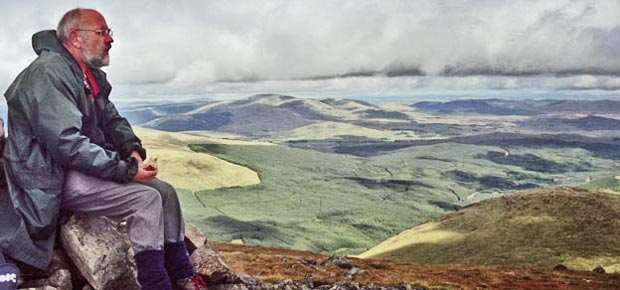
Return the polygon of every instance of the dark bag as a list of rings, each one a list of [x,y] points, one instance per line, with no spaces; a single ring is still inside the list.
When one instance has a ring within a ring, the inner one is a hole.
[[[20,274],[19,269],[15,265],[7,263],[6,262],[2,254],[0,252],[0,290],[17,290],[17,287]]]

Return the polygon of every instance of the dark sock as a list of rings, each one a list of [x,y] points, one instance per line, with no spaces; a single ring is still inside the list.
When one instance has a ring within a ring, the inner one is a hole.
[[[193,267],[189,259],[187,252],[186,247],[184,242],[179,242],[175,243],[166,243],[164,246],[165,266],[169,276],[172,281],[176,281],[180,279],[189,277],[193,277],[195,274]]]
[[[162,251],[158,250],[147,250],[135,254],[135,259],[138,272],[138,279],[142,290],[171,290],[172,288],[171,281],[164,266],[164,255]]]

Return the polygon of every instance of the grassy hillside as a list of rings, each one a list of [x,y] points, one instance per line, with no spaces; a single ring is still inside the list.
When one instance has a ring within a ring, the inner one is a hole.
[[[364,253],[359,257],[386,259],[424,263],[449,264],[508,264],[550,268],[561,263],[572,269],[590,270],[599,264],[612,271],[620,270],[620,203],[620,195],[604,193],[564,187],[552,187],[524,191],[514,195],[486,200],[434,221],[407,230],[383,242]]]
[[[177,188],[191,191],[236,186],[246,186],[258,184],[260,180],[257,173],[249,169],[206,154],[197,153],[189,149],[188,144],[205,143],[214,143],[256,145],[260,144],[264,146],[268,143],[237,141],[196,136],[185,134],[160,131],[135,127],[136,134],[140,137],[149,156],[154,156],[158,157],[159,177],[169,182]]]

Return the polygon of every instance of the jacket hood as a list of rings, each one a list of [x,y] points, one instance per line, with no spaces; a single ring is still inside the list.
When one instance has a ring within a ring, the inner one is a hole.
[[[35,33],[32,37],[32,44],[33,48],[37,55],[40,55],[42,51],[46,50],[55,52],[63,54],[68,54],[68,53],[57,37],[55,30],[46,30]]]

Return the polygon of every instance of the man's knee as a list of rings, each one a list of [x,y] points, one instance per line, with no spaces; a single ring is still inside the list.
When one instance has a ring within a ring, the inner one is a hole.
[[[139,208],[145,208],[149,207],[162,208],[162,197],[159,192],[159,191],[154,188],[147,186],[140,186],[140,190],[136,191],[135,199],[137,204]]]

